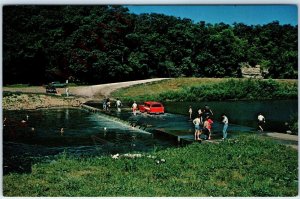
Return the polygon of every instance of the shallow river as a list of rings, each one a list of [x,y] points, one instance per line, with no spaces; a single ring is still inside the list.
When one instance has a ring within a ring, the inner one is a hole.
[[[3,132],[3,147],[4,173],[8,172],[12,170],[22,172],[28,169],[29,165],[23,164],[30,164],[29,159],[32,158],[45,157],[55,155],[65,151],[69,154],[80,156],[88,156],[108,154],[136,152],[144,152],[171,147],[175,145],[174,141],[155,137],[150,133],[145,133],[131,129],[132,127],[125,126],[119,123],[106,119],[95,113],[90,113],[81,109],[41,109],[32,111],[5,111],[3,116],[7,118]]]
[[[263,100],[261,101],[218,101],[197,103],[193,102],[188,103],[186,102],[174,102],[165,104],[167,111],[180,114],[188,114],[189,106],[191,105],[193,109],[193,115],[196,115],[198,109],[202,108],[206,105],[209,105],[214,114],[214,120],[219,121],[221,120],[221,114],[224,113],[228,116],[230,123],[256,128],[257,126],[257,117],[260,111],[266,118],[266,130],[280,132],[284,132],[286,128],[284,123],[290,121],[291,117],[298,117],[298,100]]]
[[[149,134],[134,130],[129,126],[123,125],[117,122],[107,119],[96,113],[92,113],[79,109],[43,109],[31,111],[3,111],[3,117],[7,118],[3,131],[3,152],[4,174],[13,171],[26,172],[30,171],[32,160],[40,157],[44,159],[49,157],[49,161],[51,161],[51,157],[65,151],[66,153],[78,156],[88,156],[108,154],[136,152],[144,152],[176,146],[176,142],[167,138],[162,137],[158,137],[152,134],[155,129],[161,128],[171,130],[178,130],[193,134],[193,126],[188,117],[188,108],[190,104],[193,108],[194,117],[198,108],[202,107],[207,103],[213,111],[215,123],[213,127],[216,132],[221,131],[222,125],[220,122],[220,116],[223,112],[227,114],[230,122],[229,131],[251,131],[256,129],[257,112],[261,112],[265,115],[267,122],[266,130],[284,131],[284,122],[289,120],[292,115],[298,115],[298,105],[297,100],[272,101],[253,102],[247,101],[217,102],[203,103],[168,103],[164,104],[167,112],[163,115],[153,115],[143,114],[133,115],[128,109],[117,112],[115,108],[112,108],[109,114],[127,121],[133,125],[137,125],[151,133]],[[100,104],[89,104],[99,108]]]

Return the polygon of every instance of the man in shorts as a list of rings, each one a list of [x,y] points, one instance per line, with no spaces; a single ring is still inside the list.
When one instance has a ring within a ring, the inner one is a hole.
[[[199,116],[197,116],[193,121],[194,126],[195,124],[195,132],[194,136],[195,140],[201,140],[200,137],[201,132],[200,125],[201,121]]]

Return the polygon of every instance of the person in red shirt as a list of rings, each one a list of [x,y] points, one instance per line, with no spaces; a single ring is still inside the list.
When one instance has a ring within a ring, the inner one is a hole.
[[[210,141],[211,137],[211,133],[213,121],[208,115],[207,117],[207,121],[208,123],[207,128],[209,132],[209,136],[208,138]]]

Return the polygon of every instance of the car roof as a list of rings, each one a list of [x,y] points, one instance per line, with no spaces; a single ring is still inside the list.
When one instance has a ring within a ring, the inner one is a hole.
[[[150,101],[147,101],[143,103],[147,104],[162,104],[160,102]]]

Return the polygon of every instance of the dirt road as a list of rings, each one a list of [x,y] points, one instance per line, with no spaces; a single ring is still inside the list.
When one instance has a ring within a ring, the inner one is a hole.
[[[292,135],[280,133],[274,132],[268,132],[264,134],[266,135],[264,136],[268,136],[271,137],[276,140],[280,141],[280,143],[287,145],[297,150],[298,150],[298,135]]]
[[[153,78],[155,79],[151,79],[132,81],[124,82],[112,83],[97,85],[90,86],[76,87],[71,87],[70,89],[70,93],[79,96],[91,98],[97,98],[105,96],[106,97],[110,96],[111,93],[116,90],[121,88],[128,87],[133,85],[151,82],[164,80],[169,78]]]
[[[141,80],[122,82],[112,83],[96,85],[86,86],[70,87],[69,90],[70,94],[82,97],[89,98],[95,98],[108,97],[114,91],[120,88],[128,87],[133,85],[152,82],[156,81],[160,81],[169,78],[154,78],[152,79]],[[40,86],[32,86],[34,87],[15,88],[7,87],[3,87],[3,91],[17,92],[26,93],[44,93],[46,92],[44,87]],[[57,90],[60,94],[64,94],[65,92],[65,88],[57,88]]]

